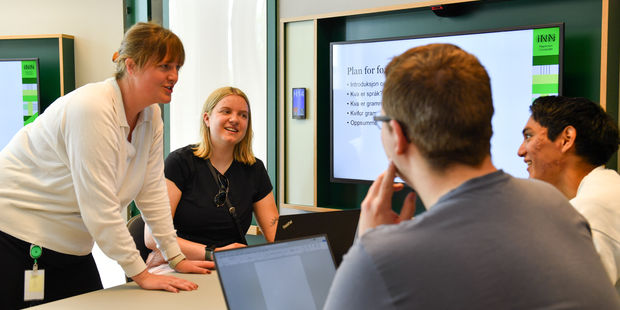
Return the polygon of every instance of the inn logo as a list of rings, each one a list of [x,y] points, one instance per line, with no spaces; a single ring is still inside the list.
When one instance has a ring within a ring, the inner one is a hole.
[[[556,35],[554,34],[541,34],[536,37],[536,42],[539,43],[555,42],[556,40]]]

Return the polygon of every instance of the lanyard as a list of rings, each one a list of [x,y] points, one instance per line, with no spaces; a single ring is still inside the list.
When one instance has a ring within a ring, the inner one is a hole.
[[[41,256],[42,252],[42,248],[41,247],[37,245],[31,244],[30,249],[30,257],[34,259],[33,271],[34,270],[38,270],[38,268],[37,259]]]
[[[45,284],[44,275],[44,269],[39,270],[37,260],[41,257],[42,253],[42,247],[38,245],[31,244],[29,252],[30,257],[34,259],[33,270],[25,270],[24,281],[24,301],[39,300],[44,300],[44,282]]]

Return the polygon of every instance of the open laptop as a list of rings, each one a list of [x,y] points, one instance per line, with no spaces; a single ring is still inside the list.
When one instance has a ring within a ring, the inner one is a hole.
[[[347,252],[353,243],[357,229],[360,213],[358,208],[353,210],[347,210],[327,212],[321,212],[285,215],[280,215],[276,232],[275,239],[277,241],[319,234],[325,234],[328,236],[332,249],[336,265],[339,266],[342,260],[343,255]]]
[[[326,300],[336,270],[328,241],[326,235],[321,235],[303,238],[215,252],[214,257],[218,275],[228,308],[232,310],[261,309],[283,309],[308,310],[322,309]]]

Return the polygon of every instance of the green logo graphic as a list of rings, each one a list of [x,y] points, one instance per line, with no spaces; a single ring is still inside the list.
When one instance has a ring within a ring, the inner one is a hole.
[[[38,106],[39,102],[37,87],[37,60],[23,60],[21,63],[22,85],[23,111],[24,125],[31,123],[38,115]]]
[[[532,93],[535,97],[551,94],[557,94],[559,90],[559,76],[558,72],[560,60],[559,61],[560,49],[560,27],[552,27],[550,28],[541,28],[533,30],[533,56],[532,63],[534,72],[532,76]]]
[[[546,28],[534,29],[533,34],[533,65],[542,65],[559,64],[560,38],[560,30],[557,26],[552,28]]]
[[[22,79],[30,79],[34,78],[36,81],[37,74],[36,61],[32,60],[24,60],[26,61],[22,61]]]

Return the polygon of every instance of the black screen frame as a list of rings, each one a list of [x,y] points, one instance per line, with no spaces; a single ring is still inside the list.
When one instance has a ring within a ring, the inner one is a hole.
[[[329,74],[330,82],[329,86],[330,106],[329,110],[330,116],[330,133],[329,137],[330,141],[330,152],[329,156],[330,172],[329,177],[331,183],[367,184],[371,184],[373,180],[338,178],[334,178],[334,105],[333,84],[334,80],[333,73],[333,51],[334,45],[342,45],[364,43],[368,43],[383,42],[401,40],[429,38],[445,37],[461,35],[490,33],[545,28],[551,28],[555,27],[559,28],[559,35],[560,39],[559,46],[558,90],[559,95],[563,95],[564,55],[564,45],[565,41],[564,28],[565,26],[563,22],[551,23],[507,27],[491,28],[463,31],[416,35],[355,40],[335,41],[329,43]]]

